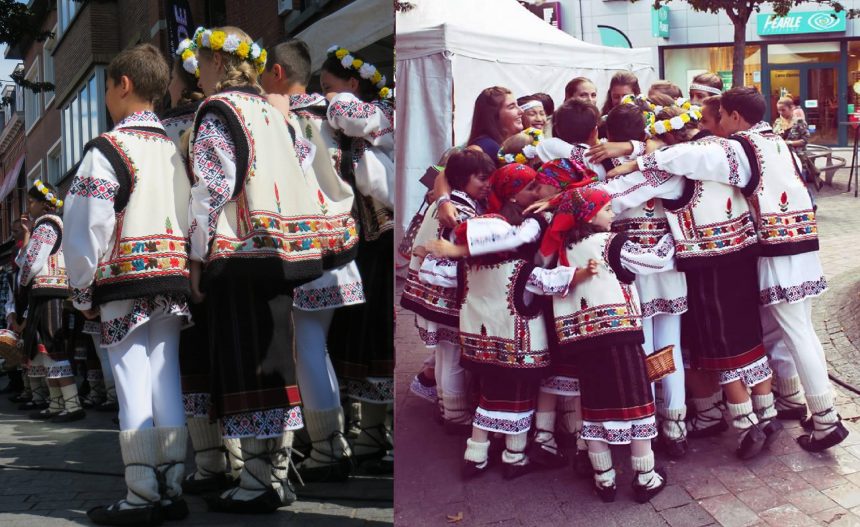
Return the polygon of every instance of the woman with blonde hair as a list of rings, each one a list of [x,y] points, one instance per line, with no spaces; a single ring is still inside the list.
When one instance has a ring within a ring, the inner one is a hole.
[[[296,373],[292,308],[294,287],[322,275],[321,226],[326,203],[311,192],[300,166],[311,151],[296,148],[285,118],[263,95],[257,77],[266,65],[266,53],[244,32],[234,26],[210,29],[198,28],[193,39],[198,49],[199,85],[207,98],[201,103],[190,132],[189,161],[194,182],[190,208],[191,298],[198,303],[206,298],[211,366],[211,414],[220,418],[224,438],[239,438],[245,463],[237,486],[208,501],[211,509],[227,512],[270,512],[296,499],[285,476],[293,430],[303,427]]]

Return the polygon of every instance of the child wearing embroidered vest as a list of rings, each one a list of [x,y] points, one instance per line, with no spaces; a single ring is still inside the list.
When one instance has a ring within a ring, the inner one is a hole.
[[[673,267],[661,273],[636,275],[635,284],[640,297],[642,316],[642,327],[645,338],[644,348],[647,356],[667,346],[673,346],[673,358],[676,365],[675,372],[661,379],[662,397],[657,398],[657,410],[660,417],[660,440],[668,455],[676,459],[684,456],[687,450],[685,421],[686,415],[685,392],[685,380],[681,350],[681,316],[687,309],[686,278],[683,272],[678,271]],[[634,242],[648,248],[653,247],[661,237],[669,233],[669,225],[661,199],[652,199],[645,202],[630,204],[624,201],[625,196],[619,194],[612,200],[613,210],[618,212],[611,228],[615,232],[623,232]],[[646,123],[641,108],[634,104],[622,104],[612,109],[607,118],[607,132],[611,141],[644,140]],[[655,117],[659,120],[670,119],[685,113],[680,107],[663,108]],[[614,165],[630,159],[625,157],[612,159]],[[608,193],[614,194],[611,181],[605,186]],[[689,127],[695,128],[697,120],[690,120]],[[667,139],[672,140],[673,136],[669,135]]]
[[[384,75],[374,67],[339,46],[332,46],[322,67],[320,78],[321,87],[329,100],[327,122],[338,134],[341,146],[340,175],[354,187],[356,215],[360,225],[361,238],[356,259],[363,283],[366,302],[360,306],[348,306],[335,313],[329,333],[329,348],[335,369],[346,384],[348,397],[361,403],[360,435],[352,446],[356,463],[382,458],[378,470],[393,470],[393,437],[385,425],[388,409],[393,401],[393,298],[394,247],[393,216],[394,103]]]
[[[580,268],[586,267],[593,260],[597,262],[597,273],[576,285],[569,294],[553,297],[553,309],[555,341],[560,355],[570,355],[577,365],[582,396],[583,427],[582,436],[587,442],[594,473],[595,492],[605,501],[614,501],[616,489],[610,444],[631,444],[632,466],[636,474],[632,483],[636,500],[643,503],[661,491],[665,484],[665,472],[654,467],[651,439],[657,435],[654,404],[641,344],[643,340],[639,300],[634,281],[636,273],[660,272],[672,266],[672,237],[666,233],[651,249],[630,242],[626,235],[608,232],[613,217],[609,195],[598,186],[573,188],[553,199],[560,205],[553,217],[552,225],[541,246],[542,254],[559,253],[559,264]]]
[[[655,197],[662,197],[670,230],[674,237],[677,268],[686,273],[688,309],[682,319],[682,342],[689,353],[691,370],[686,376],[696,413],[687,423],[688,437],[701,437],[721,433],[727,429],[719,405],[723,396],[712,387],[721,385],[734,426],[738,433],[737,458],[750,459],[777,438],[782,426],[774,417],[770,384],[771,374],[762,340],[761,326],[757,304],[756,263],[759,247],[749,206],[741,191],[749,167],[739,144],[716,136],[707,136],[673,120],[667,128],[683,130],[678,135],[683,141],[622,164],[609,175],[628,174],[613,183],[614,195],[624,194],[625,203],[643,203]]]
[[[526,473],[533,467],[526,454],[527,434],[533,422],[538,386],[550,367],[549,341],[543,316],[544,304],[532,295],[560,291],[565,292],[574,278],[573,270],[565,267],[552,270],[537,268],[532,263],[541,229],[533,229],[523,237],[511,236],[511,225],[523,224],[522,210],[538,198],[535,170],[516,163],[498,168],[491,177],[491,191],[488,210],[493,214],[470,219],[456,228],[457,246],[442,240],[426,244],[434,255],[455,258],[467,257],[459,272],[449,267],[438,269],[437,283],[451,287],[456,285],[462,299],[459,321],[461,364],[476,376],[480,389],[480,397],[464,456],[463,476],[470,479],[488,468],[489,434],[493,432],[505,435],[505,449],[502,455],[505,478],[514,478]],[[498,251],[498,245],[483,243],[500,236],[510,237],[512,250]],[[510,315],[486,317],[490,312]],[[499,311],[499,305],[507,305],[507,310]]]
[[[472,409],[469,400],[466,372],[460,364],[459,331],[459,311],[456,288],[436,284],[437,269],[449,266],[456,267],[456,262],[446,259],[437,259],[431,256],[421,259],[422,251],[418,251],[406,280],[400,305],[416,314],[415,324],[422,340],[430,351],[435,351],[435,366],[436,384],[443,405],[446,430],[453,434],[471,428]],[[494,169],[493,161],[482,151],[464,150],[451,155],[445,167],[445,176],[452,187],[450,202],[458,209],[458,218],[461,222],[483,213],[485,200],[490,191],[489,178]],[[454,240],[452,229],[438,228],[436,235],[438,239]],[[425,223],[437,223],[433,217],[425,215]]]
[[[804,450],[816,452],[837,445],[849,435],[835,409],[823,348],[814,329],[811,317],[811,299],[823,293],[827,287],[818,255],[817,225],[811,200],[801,177],[798,161],[781,137],[762,121],[766,104],[763,96],[753,88],[734,88],[721,95],[721,129],[739,143],[749,164],[749,179],[741,187],[753,210],[757,233],[762,252],[758,262],[759,291],[763,329],[768,333],[778,328],[789,354],[783,361],[794,363],[797,375],[790,375],[787,380],[798,376],[800,382],[781,391],[799,391],[797,384],[802,385],[812,417],[807,426],[812,431],[796,439]],[[752,399],[757,412],[766,418],[775,414],[772,395]]]
[[[37,180],[28,193],[29,216],[33,219],[32,233],[17,261],[19,267],[18,286],[27,289],[28,304],[26,325],[22,335],[25,357],[31,361],[31,386],[42,380],[32,373],[43,373],[49,392],[49,407],[32,412],[29,417],[57,422],[67,422],[81,419],[86,415],[80,404],[63,328],[63,302],[70,294],[64,255],[61,245],[64,233],[63,221],[58,214],[63,205],[52,185]]]
[[[334,481],[347,479],[351,471],[350,448],[344,436],[345,420],[340,398],[339,384],[327,350],[326,339],[335,309],[342,306],[362,304],[364,300],[361,277],[354,259],[358,241],[356,222],[351,213],[354,203],[354,190],[339,174],[339,160],[342,155],[335,132],[326,120],[327,100],[319,94],[308,94],[306,88],[312,74],[309,49],[303,41],[292,39],[269,50],[266,70],[260,76],[261,84],[271,99],[275,94],[289,97],[288,120],[296,135],[296,150],[309,152],[303,165],[309,183],[317,186],[314,192],[320,201],[326,203],[325,219],[333,226],[323,241],[323,275],[315,280],[294,288],[294,318],[296,327],[297,375],[303,401],[303,414],[311,441],[311,454],[297,467],[304,481]]]
[[[237,486],[208,501],[211,509],[227,512],[271,512],[296,498],[286,478],[286,458],[290,455],[293,431],[303,425],[296,375],[292,305],[293,287],[319,277],[322,272],[322,205],[306,182],[285,116],[261,95],[257,79],[266,62],[266,52],[238,27],[198,28],[193,39],[196,44],[201,89],[207,96],[196,113],[189,143],[189,161],[195,181],[191,194],[191,259],[192,298],[196,301],[207,299],[212,385],[212,413],[221,419],[223,436],[240,439],[244,462]]]
[[[117,525],[132,523],[155,526],[165,518],[180,519],[188,515],[188,507],[181,495],[187,437],[181,392],[178,353],[180,328],[190,317],[187,302],[189,291],[187,252],[187,205],[189,198],[189,184],[180,155],[153,111],[153,106],[166,92],[170,69],[158,49],[147,43],[123,51],[108,65],[106,102],[116,127],[87,144],[85,154],[69,191],[66,217],[68,233],[63,244],[70,261],[69,274],[75,306],[91,319],[101,316],[101,343],[107,350],[117,387],[120,410],[120,443],[128,492],[126,498],[106,507],[96,507],[87,512],[91,520],[98,524]]]

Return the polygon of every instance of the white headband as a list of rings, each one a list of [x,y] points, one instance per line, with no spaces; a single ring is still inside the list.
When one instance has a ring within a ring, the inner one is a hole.
[[[722,91],[719,89],[709,86],[696,83],[692,83],[689,88],[691,90],[695,90],[702,91],[716,95],[721,95]]]
[[[530,109],[538,107],[542,107],[542,103],[541,102],[536,100],[532,100],[527,102],[522,105],[519,106],[522,111],[526,111]]]

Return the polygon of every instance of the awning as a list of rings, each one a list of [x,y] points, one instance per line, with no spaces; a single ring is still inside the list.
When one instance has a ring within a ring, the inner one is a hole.
[[[14,189],[24,162],[24,154],[22,154],[15,163],[11,171],[7,172],[0,188],[0,201],[6,198],[10,192]]]

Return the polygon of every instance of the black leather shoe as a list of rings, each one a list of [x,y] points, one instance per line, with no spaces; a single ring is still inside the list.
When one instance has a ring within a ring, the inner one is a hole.
[[[598,486],[595,481],[593,488],[596,494],[603,502],[607,503],[614,502],[616,498],[617,488],[614,483],[610,486]]]
[[[642,485],[638,484],[638,474],[634,476],[632,484],[634,495],[634,499],[639,503],[643,504],[647,502],[662,491],[666,487],[668,480],[664,469],[660,468],[656,468],[654,471],[662,478],[662,482],[657,486],[652,488],[648,488],[647,485]]]
[[[41,410],[48,408],[49,404],[47,401],[41,402],[33,402],[32,400],[22,404],[18,406],[18,410],[25,411]]]
[[[80,409],[72,412],[63,411],[59,413],[54,415],[51,419],[51,423],[64,423],[71,422],[83,419],[87,415],[83,409]]]
[[[530,462],[526,456],[525,463],[509,464],[511,463],[503,463],[503,479],[509,480],[517,478],[533,471],[535,467],[533,463]]]
[[[527,452],[528,458],[533,462],[539,466],[552,469],[565,467],[568,463],[568,459],[559,447],[554,447],[541,443],[534,439],[529,446]]]
[[[32,400],[32,394],[17,393],[17,394],[7,398],[11,403],[26,403]]]
[[[35,410],[29,413],[28,415],[30,419],[48,421],[59,414],[61,412],[51,412],[44,409],[42,410]]]
[[[461,474],[464,479],[468,480],[486,472],[489,465],[489,460],[487,459],[480,463],[468,460],[464,460],[461,470]]]
[[[674,440],[665,436],[661,436],[660,443],[664,451],[672,459],[680,459],[686,456],[688,447],[686,439]]]
[[[713,424],[704,428],[696,428],[688,424],[687,427],[687,437],[696,439],[710,437],[718,435],[726,431],[729,427],[727,422],[722,418],[713,422]]]
[[[753,424],[748,430],[740,444],[736,450],[736,456],[741,459],[745,460],[753,458],[760,453],[765,444],[767,437],[764,432],[760,429],[758,425]]]
[[[92,522],[101,525],[130,526],[156,526],[161,525],[164,521],[164,514],[162,508],[158,505],[150,505],[125,509],[121,509],[119,503],[117,503],[106,507],[102,506],[95,507],[87,511],[87,515]]]
[[[193,473],[182,481],[182,485],[183,493],[191,495],[198,495],[225,490],[231,486],[231,482],[227,478],[225,474],[217,474],[213,476],[199,479],[195,479]]]
[[[775,441],[779,434],[784,428],[781,422],[775,419],[771,419],[767,424],[763,426],[759,425],[764,433],[766,437],[764,447],[768,447]]]
[[[783,420],[801,420],[806,416],[807,412],[807,408],[805,404],[796,407],[783,409],[777,409],[777,418]]]
[[[259,514],[272,513],[282,506],[280,497],[273,488],[267,488],[261,495],[253,499],[245,501],[228,498],[217,497],[205,498],[210,511],[217,512],[244,514]]]
[[[798,443],[804,450],[811,452],[820,452],[838,444],[848,437],[849,432],[840,420],[831,426],[832,430],[825,436],[818,439],[814,438],[813,433],[802,435],[796,439]]]

